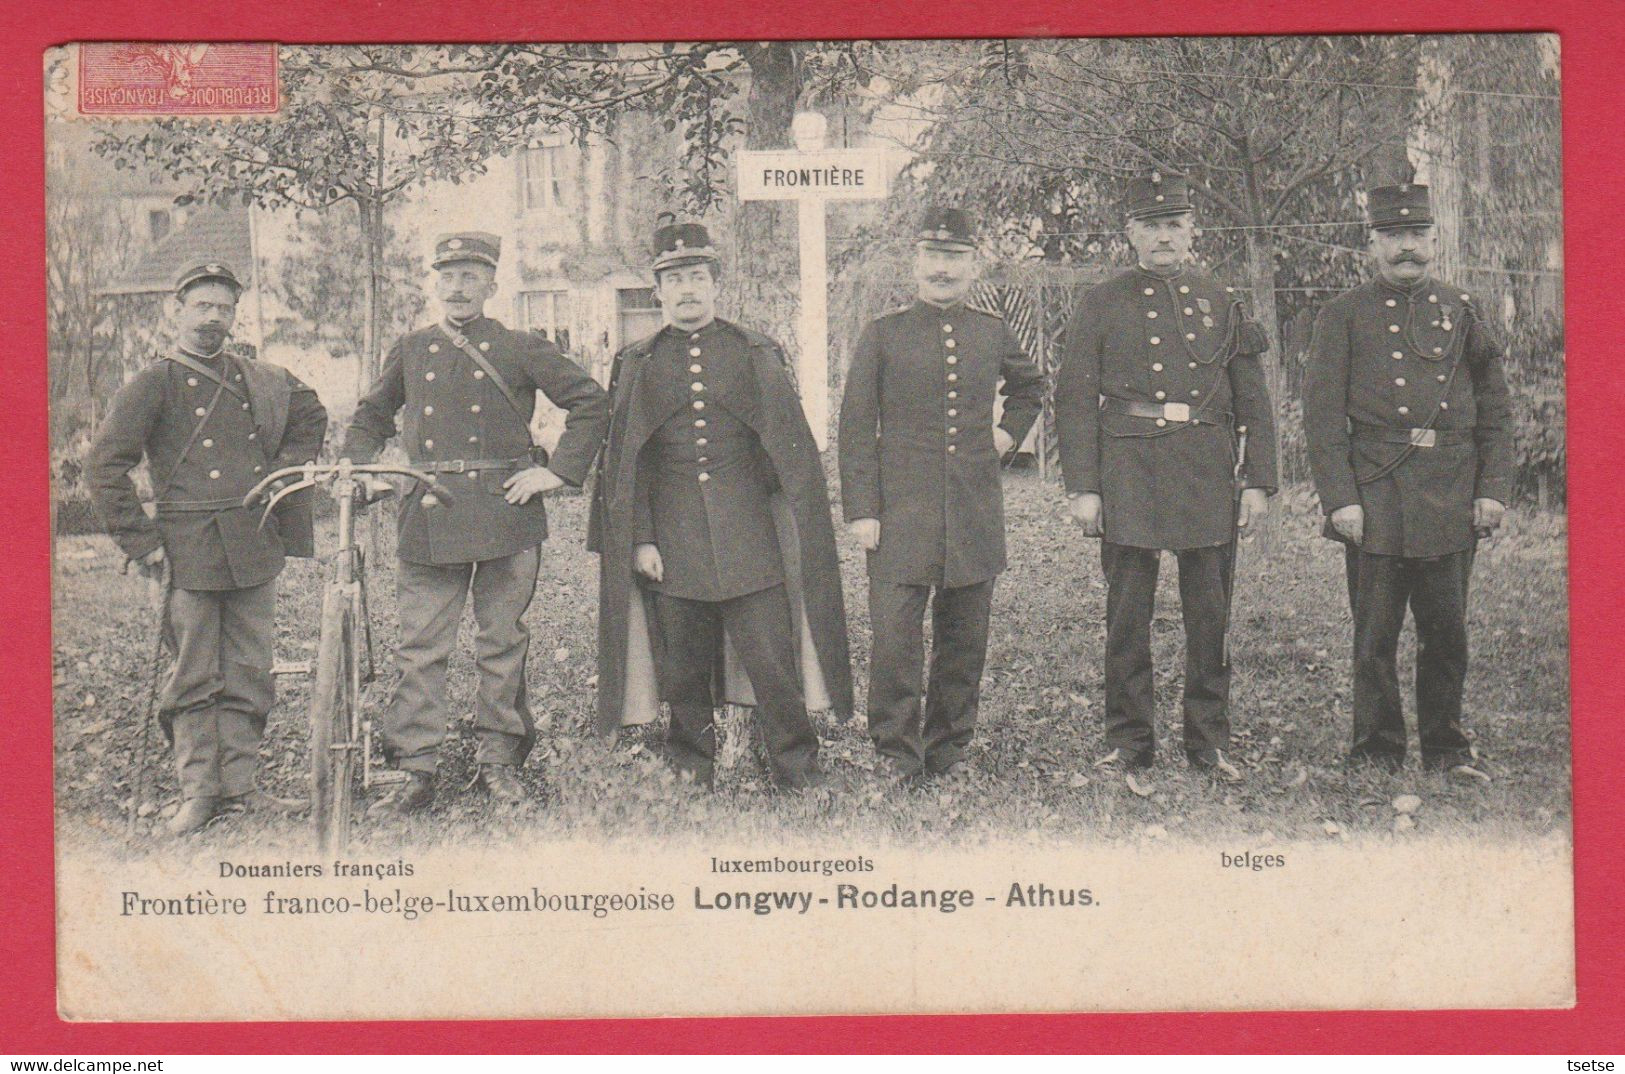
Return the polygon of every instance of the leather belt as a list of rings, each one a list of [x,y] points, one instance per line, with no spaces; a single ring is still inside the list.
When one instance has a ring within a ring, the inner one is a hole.
[[[1167,403],[1153,404],[1107,396],[1103,399],[1102,408],[1106,412],[1144,418],[1157,419],[1173,422],[1208,424],[1218,426],[1227,426],[1234,420],[1230,412],[1204,412],[1185,403]]]
[[[435,462],[414,462],[410,465],[415,469],[432,474],[451,473],[460,473],[485,470],[524,469],[536,465],[528,455],[520,458],[490,459],[463,459]]]
[[[1357,442],[1410,445],[1422,448],[1460,445],[1472,442],[1472,431],[1459,429],[1405,428],[1378,426],[1354,422],[1351,438]]]
[[[242,507],[242,497],[183,501],[184,500],[155,501],[154,506],[158,513],[173,513],[209,512]]]

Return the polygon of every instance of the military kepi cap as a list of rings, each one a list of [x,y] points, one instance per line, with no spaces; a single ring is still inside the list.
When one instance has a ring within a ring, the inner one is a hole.
[[[653,272],[700,263],[715,263],[720,261],[706,227],[694,222],[675,223],[668,214],[663,214],[653,236]]]
[[[216,281],[226,283],[239,293],[245,288],[231,267],[223,261],[208,261],[191,266],[183,270],[177,279],[175,289],[177,294],[183,293],[193,285],[204,281]]]
[[[1129,180],[1123,202],[1124,215],[1130,220],[1141,220],[1180,214],[1193,211],[1188,182],[1184,175],[1154,170],[1145,175]]]
[[[1378,230],[1412,226],[1431,226],[1434,222],[1431,211],[1429,188],[1424,185],[1407,183],[1374,188],[1367,192],[1367,214],[1370,228]]]
[[[500,256],[501,240],[499,236],[489,233],[476,231],[440,235],[436,240],[431,267],[438,268],[445,264],[461,261],[475,261],[496,267]]]
[[[971,216],[964,209],[945,207],[932,207],[925,212],[920,221],[916,237],[917,246],[948,250],[972,250],[976,246]]]

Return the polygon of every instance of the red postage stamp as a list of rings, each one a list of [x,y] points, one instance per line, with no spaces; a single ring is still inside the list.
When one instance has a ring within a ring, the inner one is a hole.
[[[277,45],[268,43],[86,43],[79,45],[78,84],[78,110],[82,115],[187,116],[262,114],[276,113],[279,106],[278,61]]]

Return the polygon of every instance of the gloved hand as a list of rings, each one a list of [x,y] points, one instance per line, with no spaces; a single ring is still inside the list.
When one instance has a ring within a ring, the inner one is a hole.
[[[1085,492],[1069,498],[1068,505],[1069,513],[1073,521],[1080,526],[1085,536],[1097,538],[1103,536],[1103,498],[1099,493]]]
[[[634,571],[657,584],[663,581],[663,562],[656,544],[644,543],[636,546],[634,550]]]
[[[1330,521],[1335,531],[1348,541],[1356,545],[1362,544],[1363,538],[1363,506],[1356,504],[1351,504],[1338,509],[1331,514]]]
[[[880,542],[880,520],[873,518],[861,518],[852,520],[848,524],[849,531],[859,543],[860,547],[867,552],[872,552],[878,549]]]
[[[1481,497],[1474,500],[1473,517],[1475,535],[1482,539],[1490,537],[1502,523],[1506,510],[1505,505],[1499,501],[1489,498]]]

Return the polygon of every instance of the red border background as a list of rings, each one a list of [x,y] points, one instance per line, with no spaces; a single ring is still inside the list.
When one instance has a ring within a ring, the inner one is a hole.
[[[1625,444],[1625,425],[1614,412],[1625,399],[1625,367],[1614,360],[1609,320],[1621,310],[1617,198],[1625,131],[1616,79],[1625,48],[1625,6],[1614,0],[1477,0],[1319,0],[1311,5],[1284,0],[1121,0],[1099,6],[1061,0],[865,4],[844,0],[802,0],[794,10],[772,11],[759,0],[596,0],[569,4],[484,0],[458,5],[436,0],[284,0],[271,4],[233,5],[190,0],[77,0],[72,4],[14,3],[0,13],[0,202],[8,216],[0,236],[0,331],[10,361],[0,388],[0,457],[8,461],[7,542],[0,586],[11,651],[0,702],[0,824],[5,825],[0,876],[0,1048],[10,1052],[57,1053],[847,1050],[1035,1051],[1617,1052],[1625,1049],[1625,827],[1615,819],[1625,802],[1625,738],[1618,716],[1625,680],[1617,612],[1625,587],[1612,569],[1625,564],[1613,535],[1625,532],[1625,500],[1609,494]],[[1554,31],[1562,34],[1567,286],[1570,486],[1574,781],[1579,1003],[1570,1011],[868,1017],[630,1021],[84,1025],[59,1022],[55,1009],[48,534],[46,466],[42,50],[76,40],[435,40],[689,39],[1447,31]]]

